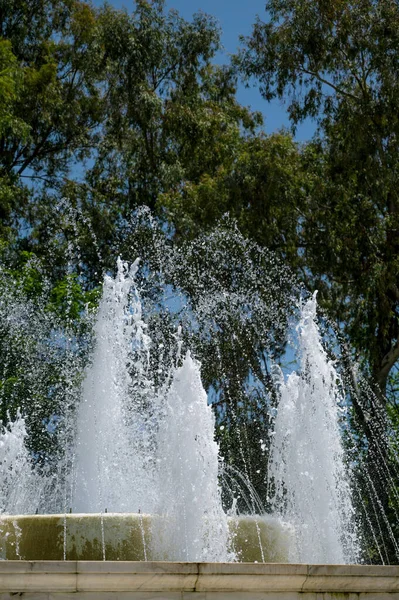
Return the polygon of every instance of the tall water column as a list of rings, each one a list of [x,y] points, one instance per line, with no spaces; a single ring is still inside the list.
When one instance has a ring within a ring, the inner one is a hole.
[[[152,459],[147,443],[150,436],[148,416],[132,393],[131,367],[134,355],[141,362],[145,359],[150,341],[145,332],[145,325],[141,318],[141,306],[133,278],[139,265],[137,260],[130,268],[119,259],[116,278],[105,276],[103,292],[94,329],[94,348],[91,363],[87,369],[77,416],[77,435],[74,482],[74,512],[152,512],[154,505],[154,473],[151,467]],[[135,365],[138,371],[143,370],[142,365]]]
[[[343,564],[358,562],[359,548],[348,470],[345,464],[340,423],[340,411],[345,409],[345,402],[340,391],[338,373],[323,347],[316,317],[316,293],[303,305],[297,331],[297,359],[300,368],[298,372],[291,373],[285,382],[281,372],[279,378],[280,398],[274,431],[269,468],[269,491],[274,513],[294,526],[294,541],[290,554],[290,562]]]

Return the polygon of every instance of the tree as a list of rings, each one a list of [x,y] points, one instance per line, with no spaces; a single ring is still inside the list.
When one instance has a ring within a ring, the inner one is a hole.
[[[228,157],[213,173],[208,171],[202,174],[198,181],[187,181],[183,189],[170,191],[160,196],[159,203],[163,205],[168,219],[174,224],[179,235],[183,237],[193,237],[215,224],[226,213],[235,218],[241,232],[261,246],[277,252],[292,264],[298,264],[297,247],[297,232],[298,216],[305,201],[304,189],[307,175],[303,168],[300,149],[288,132],[282,132],[267,136],[261,132],[239,137],[232,153]]]
[[[302,259],[308,285],[321,289],[320,299],[337,321],[343,324],[349,339],[362,358],[364,367],[374,378],[383,397],[399,356],[399,202],[398,189],[399,157],[397,141],[399,132],[398,58],[399,54],[399,5],[391,0],[363,0],[359,2],[283,0],[271,0],[265,5],[270,17],[267,23],[258,19],[236,62],[247,79],[256,78],[265,99],[281,98],[288,102],[287,108],[293,127],[308,117],[316,119],[319,133],[303,152],[304,167],[308,173],[306,209],[299,220],[298,252]]]
[[[29,127],[26,122],[15,114],[15,105],[20,92],[23,78],[23,70],[19,65],[15,56],[12,52],[11,43],[7,40],[0,40],[0,138],[5,138],[5,136],[9,136],[23,143],[29,134]],[[1,238],[7,238],[10,234],[11,219],[12,214],[16,207],[18,191],[23,198],[24,195],[21,189],[12,173],[0,172],[0,215],[1,219],[0,234]]]
[[[221,165],[233,156],[243,131],[253,131],[259,122],[259,116],[239,105],[236,99],[236,77],[231,69],[213,66],[211,62],[220,45],[220,33],[214,19],[202,14],[194,15],[192,22],[187,22],[175,11],[166,12],[162,1],[151,2],[139,1],[131,15],[104,7],[99,14],[100,38],[104,54],[104,90],[106,106],[106,117],[103,121],[94,164],[88,171],[83,184],[75,187],[76,199],[90,215],[97,236],[101,241],[101,228],[107,227],[108,233],[103,248],[106,262],[110,237],[120,249],[129,247],[129,221],[139,206],[147,205],[160,219],[168,218],[162,195],[183,190],[188,182],[198,182],[203,175],[215,173]],[[119,235],[116,222],[124,233]],[[177,228],[177,219],[172,226]]]
[[[2,175],[16,178],[19,182],[24,178],[37,187],[40,183],[57,190],[68,172],[72,158],[83,158],[93,145],[94,131],[99,122],[100,110],[100,91],[96,85],[96,66],[91,45],[95,29],[95,18],[93,10],[88,4],[76,1],[54,2],[47,0],[27,3],[16,0],[2,3],[0,14],[0,33],[4,44],[12,53],[13,64],[19,75],[18,93],[14,89],[13,104],[13,116],[16,122],[23,126],[23,136],[14,128],[2,129],[0,141],[1,158],[0,171]]]
[[[115,256],[129,246],[129,224],[132,214],[139,206],[146,205],[165,219],[164,208],[158,197],[163,193],[184,188],[186,181],[197,182],[204,173],[212,174],[233,155],[243,131],[254,131],[261,118],[236,102],[236,77],[231,68],[215,67],[211,61],[220,46],[220,33],[215,20],[203,14],[194,15],[192,22],[183,20],[176,11],[166,11],[163,0],[138,1],[132,13],[116,10],[107,4],[98,9],[80,0],[40,0],[28,4],[19,0],[8,0],[0,11],[0,32],[13,55],[20,82],[12,107],[14,117],[24,125],[24,138],[8,130],[3,132],[0,143],[1,194],[15,198],[7,218],[13,223],[17,246],[45,258],[52,278],[64,277],[67,263],[79,263],[89,285],[96,285],[103,269],[111,267]]]

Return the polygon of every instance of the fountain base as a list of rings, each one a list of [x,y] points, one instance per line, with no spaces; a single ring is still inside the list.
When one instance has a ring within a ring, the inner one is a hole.
[[[0,517],[0,557],[9,560],[52,560],[117,561],[144,561],[153,559],[151,534],[152,524],[155,517],[143,514],[103,513],[103,514],[8,515]],[[229,519],[229,525],[232,535],[232,545],[238,559],[243,562],[287,562],[291,533],[290,527],[270,517],[243,516]]]
[[[83,562],[77,561],[45,562],[4,561],[0,563],[0,600],[8,600],[13,596],[30,600],[70,600],[74,598],[81,600],[181,600],[286,600],[354,600],[399,600],[399,566],[366,566],[354,565],[346,566],[320,565],[213,563],[125,562]]]

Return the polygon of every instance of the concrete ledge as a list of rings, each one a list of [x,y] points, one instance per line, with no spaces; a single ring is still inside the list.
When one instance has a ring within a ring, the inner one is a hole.
[[[232,563],[115,562],[79,561],[0,561],[0,599],[5,600],[16,596],[37,600],[67,600],[71,598],[120,600],[181,599],[194,597],[200,600],[252,599],[257,600],[294,600],[300,599],[319,600],[338,599],[399,600],[399,566],[361,566],[272,564]]]

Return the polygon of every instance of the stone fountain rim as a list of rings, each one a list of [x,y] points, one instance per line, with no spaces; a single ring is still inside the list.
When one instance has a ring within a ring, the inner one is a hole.
[[[70,592],[74,593],[97,592],[163,592],[272,592],[351,593],[378,594],[395,593],[395,597],[399,597],[399,566],[367,565],[320,565],[298,564],[242,563],[154,562],[100,561],[0,561],[0,592]]]

